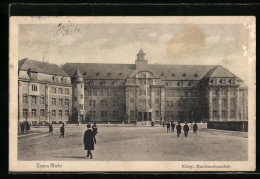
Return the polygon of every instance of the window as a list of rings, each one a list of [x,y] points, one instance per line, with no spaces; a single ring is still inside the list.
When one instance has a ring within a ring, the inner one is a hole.
[[[170,101],[166,101],[167,105],[167,107],[170,107]]]
[[[103,96],[103,91],[100,91],[100,96]]]
[[[158,106],[159,106],[159,99],[155,99],[155,105]]]
[[[63,101],[63,99],[59,99],[59,105],[62,105]]]
[[[217,79],[215,77],[213,80],[213,84],[217,84]]]
[[[236,91],[235,89],[231,89],[231,95],[235,95]]]
[[[106,81],[105,81],[101,82],[102,87],[103,86],[106,86],[107,85]]]
[[[27,118],[28,114],[28,110],[27,109],[23,109],[23,118]]]
[[[183,87],[183,82],[178,82],[178,86],[181,87]]]
[[[134,110],[131,110],[130,113],[130,118],[134,118]]]
[[[81,95],[81,99],[83,99],[83,95]]]
[[[225,118],[227,117],[227,111],[226,110],[222,110],[222,117]]]
[[[52,105],[56,105],[56,98],[52,98]]]
[[[101,116],[102,118],[106,118],[107,116],[107,111],[101,111]]]
[[[40,109],[40,116],[45,116],[44,109]]]
[[[213,100],[213,106],[217,106],[217,99],[215,97]]]
[[[158,118],[159,118],[159,111],[155,111],[155,117]]]
[[[94,86],[94,81],[90,81],[89,84],[90,86]]]
[[[231,107],[235,107],[235,99],[233,97],[231,100]]]
[[[52,93],[55,94],[56,94],[56,88],[53,87],[52,89]]]
[[[38,91],[38,86],[34,84],[32,84],[32,91]]]
[[[88,96],[92,96],[92,91],[90,89],[88,92]]]
[[[40,104],[45,104],[44,100],[44,96],[41,96],[40,99]]]
[[[52,110],[52,116],[55,117],[56,117],[56,110]]]
[[[235,84],[235,79],[231,79],[230,82],[231,84]]]
[[[113,100],[113,107],[119,106],[118,101],[117,100]],[[133,100],[135,99],[130,99]]]
[[[113,111],[113,117],[116,118],[119,116],[119,112],[117,111]]]
[[[65,99],[65,105],[67,105],[68,107],[69,103],[69,99]]]
[[[97,96],[97,91],[94,90],[93,92],[93,96]]]
[[[227,89],[222,89],[222,95],[227,95]]]
[[[227,102],[226,98],[222,98],[222,107],[227,107]]]
[[[232,110],[231,111],[230,117],[233,118],[235,117],[235,112],[236,111]]]
[[[133,105],[134,103],[134,99],[132,97],[130,100],[130,104]],[[114,104],[113,103],[113,105],[114,105]]]
[[[36,104],[37,102],[37,97],[36,96],[32,96],[32,104]]]
[[[79,109],[82,110],[83,108],[83,104],[79,104]]]
[[[65,89],[65,94],[68,95],[69,95],[69,89]]]
[[[107,100],[101,100],[101,106],[107,106]]]
[[[222,79],[222,84],[226,84],[226,79]]]
[[[156,96],[159,96],[160,95],[160,91],[158,90],[156,90],[155,93]]]
[[[81,85],[81,88],[83,88],[83,85]]]
[[[134,95],[134,90],[129,90],[130,95]]]
[[[62,117],[62,110],[59,110],[59,117]]]
[[[58,90],[59,94],[63,94],[63,89],[62,88],[58,88]]]
[[[74,100],[77,101],[77,97],[74,97]]]
[[[96,102],[95,100],[89,100],[89,106],[95,106]]]
[[[32,117],[36,117],[36,109],[32,109]]]
[[[28,100],[27,96],[23,96],[23,103],[28,103],[28,101],[27,98]]]
[[[140,90],[139,93],[140,97],[142,94],[142,90]]]
[[[108,92],[106,91],[104,91],[104,96],[108,96]]]
[[[69,110],[65,110],[65,116],[69,116]]]
[[[217,110],[213,110],[213,118],[214,118],[218,117]]]
[[[170,101],[170,106],[173,107],[173,101]]]
[[[214,89],[213,91],[213,95],[218,95],[218,89]]]
[[[62,79],[63,83],[66,83],[66,78],[64,76]]]

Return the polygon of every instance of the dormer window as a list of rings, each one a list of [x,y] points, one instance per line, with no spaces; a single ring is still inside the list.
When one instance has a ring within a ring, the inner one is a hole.
[[[198,77],[198,74],[196,73],[195,72],[194,77]]]
[[[226,79],[222,79],[222,84],[226,84]]]
[[[90,86],[94,86],[94,81],[90,81],[89,84]]]
[[[32,72],[30,68],[28,71],[28,76],[29,74],[30,79],[35,80],[37,80],[37,73],[36,72]]]
[[[96,75],[97,77],[99,74],[99,72],[97,72]]]
[[[111,76],[111,73],[106,74],[109,76]]]
[[[87,72],[84,72],[83,75],[87,75]]]
[[[215,77],[213,80],[213,84],[217,84],[217,79]]]
[[[230,79],[230,83],[233,84],[235,84],[235,79]]]
[[[66,77],[62,77],[61,79],[63,83],[67,83],[67,81]]]
[[[122,76],[122,73],[119,73],[119,76]]]
[[[161,76],[164,76],[164,73],[161,73]]]
[[[172,76],[173,77],[177,76],[173,73]]]
[[[185,73],[181,76],[186,77],[186,74]]]
[[[113,85],[116,86],[117,85],[117,81],[113,81]]]
[[[194,82],[192,80],[190,83],[189,81],[189,86],[193,86],[194,84]]]
[[[54,82],[58,82],[58,77],[57,76],[53,76],[53,80]]]

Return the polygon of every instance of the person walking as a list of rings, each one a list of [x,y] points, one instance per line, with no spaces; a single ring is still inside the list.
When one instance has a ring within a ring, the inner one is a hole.
[[[189,126],[188,127],[187,122],[185,122],[185,124],[183,128],[184,132],[184,136],[187,137],[188,136]]]
[[[53,136],[53,128],[51,124],[49,126],[49,135],[52,134]]]
[[[174,131],[175,125],[173,121],[171,123],[172,132],[174,133]]]
[[[30,129],[30,126],[28,122],[26,124],[26,128],[27,134]]]
[[[197,134],[198,127],[195,121],[195,124],[193,126],[193,132]]]
[[[60,138],[63,137],[64,139],[65,127],[64,129],[64,124],[63,122],[61,129],[60,127],[60,131],[61,135],[60,133]]]
[[[21,123],[21,127],[20,125],[21,129],[23,135],[24,132],[24,123]]]
[[[170,132],[170,123],[171,122],[167,121],[167,133]]]
[[[94,124],[92,127],[92,129],[95,135],[98,133],[98,129],[95,121]]]
[[[178,138],[181,133],[181,130],[182,128],[180,124],[180,122],[178,122],[178,125],[176,126],[177,134]]]
[[[92,156],[91,150],[94,150],[94,143],[96,144],[95,134],[91,128],[91,126],[89,123],[87,126],[87,129],[84,134],[84,140],[83,138],[84,146],[84,150],[87,150],[87,156],[85,157],[89,157],[89,155],[91,160],[93,156],[93,154]]]
[[[152,120],[151,125],[151,127],[154,127],[154,122]]]

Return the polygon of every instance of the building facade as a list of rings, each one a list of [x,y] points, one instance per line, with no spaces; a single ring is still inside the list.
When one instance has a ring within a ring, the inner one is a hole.
[[[226,129],[232,128],[237,125],[247,128],[248,113],[247,98],[247,89],[242,80],[221,66],[207,65],[169,65],[149,64],[142,49],[138,53],[134,64],[108,64],[86,63],[65,63],[62,68],[72,79],[72,111],[73,120],[80,122],[92,121],[107,122],[124,122],[128,123],[137,122],[148,122],[153,121],[157,123],[164,121],[179,121],[183,122],[200,121],[207,121],[210,128],[223,128],[223,126],[231,126]]]
[[[32,60],[28,59],[24,59],[19,61],[18,78],[18,121],[20,122],[27,121],[32,124],[57,123],[61,123],[68,122],[70,117],[72,113],[72,89],[71,80],[70,76],[63,71],[60,67],[56,65]]]

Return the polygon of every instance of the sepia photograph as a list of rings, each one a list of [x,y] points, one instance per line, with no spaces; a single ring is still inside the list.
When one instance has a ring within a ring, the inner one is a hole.
[[[255,109],[255,64],[255,18],[251,16],[179,17],[66,17],[31,16],[33,17],[10,17],[10,54],[9,67],[10,71],[9,150],[9,171],[175,171],[255,171]]]

